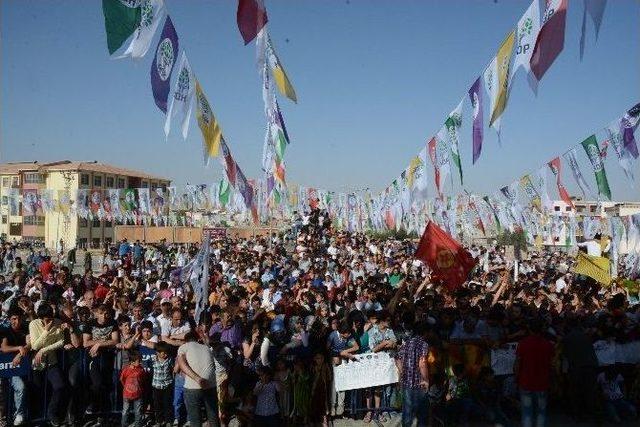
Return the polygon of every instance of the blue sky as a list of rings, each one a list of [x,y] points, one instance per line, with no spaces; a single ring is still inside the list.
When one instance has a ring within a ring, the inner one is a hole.
[[[292,141],[286,155],[289,182],[341,191],[368,187],[379,192],[395,178],[440,126],[448,113],[455,107],[531,2],[514,0],[393,1],[267,0],[272,41],[298,93],[298,105],[281,98],[280,102]],[[102,161],[171,177],[176,184],[213,182],[222,176],[218,161],[203,167],[200,132],[193,117],[187,142],[174,134],[165,142],[163,130],[164,116],[154,104],[149,83],[150,53],[140,62],[109,59],[100,1],[58,0],[7,0],[0,2],[2,48],[0,161],[73,159]],[[597,44],[591,22],[587,22],[587,47],[583,62],[577,57],[583,1],[570,0],[564,51],[541,81],[536,98],[522,76],[515,82],[503,120],[502,148],[486,123],[482,158],[472,167],[470,108],[466,100],[461,145],[466,190],[480,193],[492,192],[540,166],[604,126],[640,100],[640,2],[633,0],[609,0]],[[234,156],[248,176],[259,176],[265,125],[259,77],[255,66],[255,45],[244,46],[235,22],[236,0],[166,0],[179,38],[221,124]],[[606,164],[614,199],[638,199],[638,193],[627,184],[611,150]],[[583,152],[578,153],[589,183],[595,182]],[[563,176],[569,191],[575,193],[576,187],[566,167]],[[550,175],[550,194],[557,199]]]

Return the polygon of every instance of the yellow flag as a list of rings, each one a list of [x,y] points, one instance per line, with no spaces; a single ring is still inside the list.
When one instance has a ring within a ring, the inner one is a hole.
[[[588,276],[601,283],[608,286],[611,281],[609,266],[609,259],[602,257],[590,256],[581,252],[579,252],[576,258],[576,264],[574,268],[575,273]]]
[[[412,158],[408,169],[407,181],[407,185],[409,189],[413,189],[414,182],[415,178],[415,172],[422,164],[422,163],[419,156],[415,156],[417,157]]]
[[[267,38],[266,45],[266,53],[269,66],[278,89],[284,95],[297,104],[297,97],[294,89],[271,43],[270,38]]]
[[[498,51],[496,57],[496,62],[498,81],[498,92],[496,102],[490,118],[490,126],[498,118],[499,118],[506,108],[508,93],[508,87],[510,62],[513,50],[515,38],[515,33],[513,30],[503,42]]]
[[[198,80],[196,80],[196,96],[197,106],[196,117],[203,136],[203,143],[205,162],[206,164],[209,158],[218,157],[222,134],[221,129],[213,113],[209,103],[200,85]]]

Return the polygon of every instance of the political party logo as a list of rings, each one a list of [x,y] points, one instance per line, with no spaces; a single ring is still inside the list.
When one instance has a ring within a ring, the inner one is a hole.
[[[455,261],[454,255],[452,251],[448,249],[442,249],[437,252],[436,263],[437,267],[441,269],[446,269],[450,268],[454,265]]]
[[[157,68],[158,74],[162,81],[166,81],[171,72],[175,58],[173,46],[172,42],[169,38],[165,38],[158,46],[158,50],[156,55],[157,59]]]
[[[488,74],[486,75],[487,91],[491,93],[494,89],[493,85],[494,81],[494,71],[493,67],[490,67],[489,70]]]
[[[603,165],[602,161],[601,154],[598,148],[595,144],[590,144],[587,150],[588,156],[591,162],[595,172],[599,172],[603,169]]]
[[[175,92],[174,97],[176,101],[185,101],[190,87],[190,75],[189,70],[185,67],[183,67],[180,72],[178,77],[177,84],[177,88]]]
[[[519,30],[519,41],[522,41],[522,37],[523,39],[525,35],[530,35],[533,27],[533,23],[532,19],[529,17],[527,18],[526,18]]]
[[[153,22],[154,9],[151,1],[148,0],[144,2],[141,8],[141,26],[150,27]]]
[[[201,119],[204,123],[208,126],[211,120],[211,116],[212,112],[209,104],[203,92],[198,93],[198,102],[201,113]]]
[[[543,16],[543,20],[542,21],[543,25],[556,13],[555,4],[558,0],[546,0],[545,12]]]
[[[131,8],[139,7],[140,5],[140,0],[118,0],[125,6]]]

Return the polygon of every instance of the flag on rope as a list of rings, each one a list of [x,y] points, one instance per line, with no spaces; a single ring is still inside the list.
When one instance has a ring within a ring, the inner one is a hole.
[[[583,12],[580,42],[580,60],[583,60],[585,46],[586,34],[586,18],[588,13],[594,25],[596,42],[597,41],[601,24],[602,21],[607,0],[583,0]]]
[[[452,160],[458,169],[460,178],[461,186],[463,183],[463,177],[461,160],[459,152],[459,130],[462,125],[462,108],[464,99],[461,99],[457,107],[450,113],[445,122],[445,128],[446,126],[449,142],[449,146]]]
[[[547,163],[556,179],[556,182],[559,195],[562,201],[566,203],[569,206],[574,207],[573,203],[569,194],[565,187],[561,181],[561,162],[559,157],[556,157]]]
[[[584,275],[592,278],[602,284],[607,286],[611,283],[611,279],[609,267],[609,259],[603,257],[591,256],[579,251],[576,258],[576,264],[574,267],[574,273]]]
[[[149,48],[159,25],[163,20],[166,15],[166,9],[163,0],[144,0],[141,4],[141,16],[138,28],[136,28],[134,36],[126,50],[118,59],[128,57],[135,59],[139,59],[145,56]]]
[[[222,135],[221,129],[213,113],[210,105],[197,79],[195,81],[196,100],[197,104],[196,115],[199,127],[200,127],[203,138],[203,147],[205,164],[208,164],[209,158],[213,158],[218,156]]]
[[[434,221],[429,221],[425,229],[415,254],[414,257],[420,259],[432,269],[435,276],[444,282],[445,286],[450,290],[454,290],[463,284],[476,263],[472,256],[455,240],[438,226]]]
[[[168,138],[172,119],[176,111],[180,111],[182,116],[181,127],[183,139],[186,140],[188,132],[190,119],[192,110],[193,99],[195,95],[195,77],[192,71],[184,50],[182,50],[180,65],[177,79],[174,83],[174,87],[171,95],[171,99],[164,127],[165,137]]]
[[[611,193],[607,178],[603,161],[600,154],[600,151],[595,134],[586,139],[581,143],[590,161],[593,168],[598,188],[599,194],[604,195],[607,199],[611,200]]]
[[[509,35],[504,39],[496,55],[492,60],[484,73],[485,86],[490,98],[490,112],[491,110],[489,125],[495,129],[500,134],[500,117],[506,108],[508,93],[509,71],[510,60],[512,55],[515,37],[515,32],[511,31]]]
[[[281,94],[293,101],[297,103],[297,97],[294,89],[274,49],[268,33],[265,34],[266,41],[265,52],[267,62],[272,74],[277,87]]]
[[[514,63],[510,78],[510,85],[512,85],[514,76],[521,67],[527,75],[528,83],[535,94],[537,91],[537,81],[531,72],[530,61],[538,34],[540,30],[540,9],[538,0],[533,0],[527,10],[518,22],[516,29],[516,47],[514,57]]]
[[[633,170],[633,158],[631,154],[624,146],[623,135],[621,131],[620,120],[616,120],[605,128],[609,138],[608,139],[610,143],[613,147],[619,162],[619,163],[631,185],[633,186],[634,177]]]
[[[483,137],[483,108],[482,104],[481,77],[478,77],[469,90],[469,95],[473,109],[473,126],[472,130],[473,152],[473,165],[477,161],[481,154]]]
[[[566,152],[563,156],[568,163],[572,171],[573,176],[577,184],[581,191],[584,199],[586,197],[587,191],[591,194],[591,189],[581,172],[576,156],[575,148],[571,148],[570,150]]]
[[[167,104],[170,87],[170,82],[173,69],[177,58],[179,45],[178,44],[178,36],[172,23],[171,19],[168,15],[156,49],[156,54],[153,61],[150,74],[152,90],[155,102],[158,107],[163,113],[167,113]]]
[[[141,15],[141,9],[139,5],[139,0],[103,0],[102,5],[107,39],[107,43],[109,54],[116,52],[123,44],[136,30],[140,23]]]
[[[236,178],[236,165],[235,161],[232,156],[231,152],[224,138],[221,138],[221,144],[220,144],[223,156],[222,155],[221,161],[225,170],[227,178],[229,182],[232,186],[235,186]]]
[[[634,133],[640,121],[640,102],[627,111],[620,121],[621,131],[623,135],[624,145],[625,148],[635,160],[639,157],[639,153],[635,139]]]
[[[237,25],[244,41],[245,45],[249,44],[257,35],[266,24],[268,21],[266,10],[262,0],[239,0],[237,11]]]
[[[567,0],[546,0],[546,5],[542,20],[542,26],[538,34],[533,52],[531,56],[530,63],[531,69],[537,80],[541,79],[563,49],[564,45],[565,28]]]

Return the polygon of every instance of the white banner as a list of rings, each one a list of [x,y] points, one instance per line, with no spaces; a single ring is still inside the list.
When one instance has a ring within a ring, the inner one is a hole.
[[[365,388],[396,383],[399,381],[398,371],[393,358],[388,353],[382,352],[377,353],[367,353],[355,355],[356,359],[352,361],[344,361],[339,365],[334,367],[334,385],[335,391],[340,391]]]

